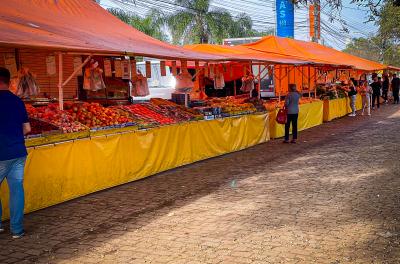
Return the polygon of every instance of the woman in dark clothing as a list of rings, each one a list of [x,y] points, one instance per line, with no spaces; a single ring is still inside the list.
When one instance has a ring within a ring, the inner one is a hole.
[[[287,111],[287,121],[285,125],[285,138],[284,143],[289,143],[289,133],[291,123],[292,125],[292,130],[293,138],[291,142],[292,143],[296,143],[298,131],[298,126],[297,128],[299,109],[299,103],[301,96],[299,92],[297,90],[296,84],[289,84],[289,92],[285,100],[285,107]]]
[[[373,80],[373,84],[372,82],[371,85],[370,85],[373,91],[372,96],[372,109],[375,109],[375,101],[377,104],[377,108],[381,107],[380,106],[380,100],[379,102],[381,91],[381,83],[379,81],[378,77],[375,76]]]
[[[392,86],[392,91],[394,100],[394,104],[399,104],[399,98],[400,84],[400,80],[395,73],[394,75],[393,73]]]
[[[390,81],[389,83],[389,77],[386,75],[383,76],[382,89],[382,98],[383,98],[385,103],[388,103],[388,94]]]

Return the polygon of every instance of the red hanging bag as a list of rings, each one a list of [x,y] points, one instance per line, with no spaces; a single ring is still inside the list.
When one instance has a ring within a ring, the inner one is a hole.
[[[280,109],[279,110],[276,117],[276,122],[280,124],[286,124],[287,122],[287,110],[284,108]]]

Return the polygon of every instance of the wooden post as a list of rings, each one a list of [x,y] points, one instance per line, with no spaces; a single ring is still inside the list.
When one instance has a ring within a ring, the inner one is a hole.
[[[58,69],[59,79],[58,86],[59,102],[59,106],[60,110],[63,110],[63,56],[61,52],[59,53],[58,54],[58,61],[59,65]]]
[[[304,69],[302,65],[301,67],[300,65],[299,70],[301,74],[301,89],[302,95],[303,97],[304,86],[303,88],[304,82]]]
[[[261,64],[259,64],[258,67],[258,99],[262,98],[261,97]]]
[[[279,103],[281,102],[282,90],[282,81],[283,79],[281,75],[279,81],[280,82],[279,97],[278,101]],[[282,66],[280,66],[280,76],[282,73]],[[287,69],[285,66],[286,70],[287,70]]]
[[[308,67],[308,86],[309,94],[309,98],[311,98],[311,68],[309,64]]]
[[[317,74],[316,70],[318,69],[315,69],[314,78],[314,97],[316,100],[317,96]]]
[[[131,58],[129,55],[129,73],[128,90],[128,98],[129,102],[132,102],[132,90],[133,86],[132,81],[132,69],[131,62]],[[161,66],[163,63],[160,62]],[[133,58],[134,60],[136,59],[134,58]],[[164,67],[165,69],[165,66]]]

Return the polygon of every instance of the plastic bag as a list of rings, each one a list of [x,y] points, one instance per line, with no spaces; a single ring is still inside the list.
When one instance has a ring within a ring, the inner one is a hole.
[[[143,76],[143,74],[139,71],[136,77],[132,80],[133,84],[133,86],[132,95],[136,97],[142,97],[147,96],[150,94],[148,86],[147,77]]]
[[[244,76],[242,79],[242,85],[240,89],[241,91],[246,93],[249,92],[254,89],[254,77],[250,75],[248,76]]]
[[[185,71],[183,71],[177,76],[176,77],[176,86],[175,88],[177,92],[183,92],[187,93],[191,91],[194,87],[194,83],[192,79],[192,77],[189,72]]]
[[[37,95],[39,92],[39,88],[36,82],[34,75],[30,72],[28,68],[21,68],[19,72],[18,73],[18,81],[12,85],[16,85],[16,89],[15,94],[20,97],[23,98],[28,98],[28,97]]]
[[[279,110],[276,117],[276,122],[279,124],[286,124],[287,122],[287,110],[284,108],[283,108]]]
[[[223,73],[219,72],[216,75],[215,73],[214,82],[214,88],[217,89],[223,89],[225,86],[224,76]]]
[[[102,75],[103,74],[103,70],[98,67],[98,63],[92,61],[90,65],[90,66],[85,69],[84,80],[83,89],[92,91],[96,91],[101,90],[106,88]]]

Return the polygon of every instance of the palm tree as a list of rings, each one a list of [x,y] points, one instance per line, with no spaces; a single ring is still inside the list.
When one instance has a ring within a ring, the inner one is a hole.
[[[252,20],[248,15],[242,14],[235,18],[227,11],[223,9],[211,9],[210,0],[175,0],[175,5],[182,7],[182,9],[172,14],[163,15],[161,11],[153,11],[153,15],[157,13],[159,18],[163,17],[165,19],[157,19],[158,22],[168,26],[171,32],[173,44],[211,43],[221,43],[223,38],[234,37],[243,37],[252,34]]]
[[[162,25],[157,20],[157,14],[153,14],[151,11],[147,16],[143,18],[135,14],[116,8],[111,8],[107,10],[112,14],[117,17],[122,21],[130,25],[140,31],[148,35],[163,41],[167,41],[168,37]]]

